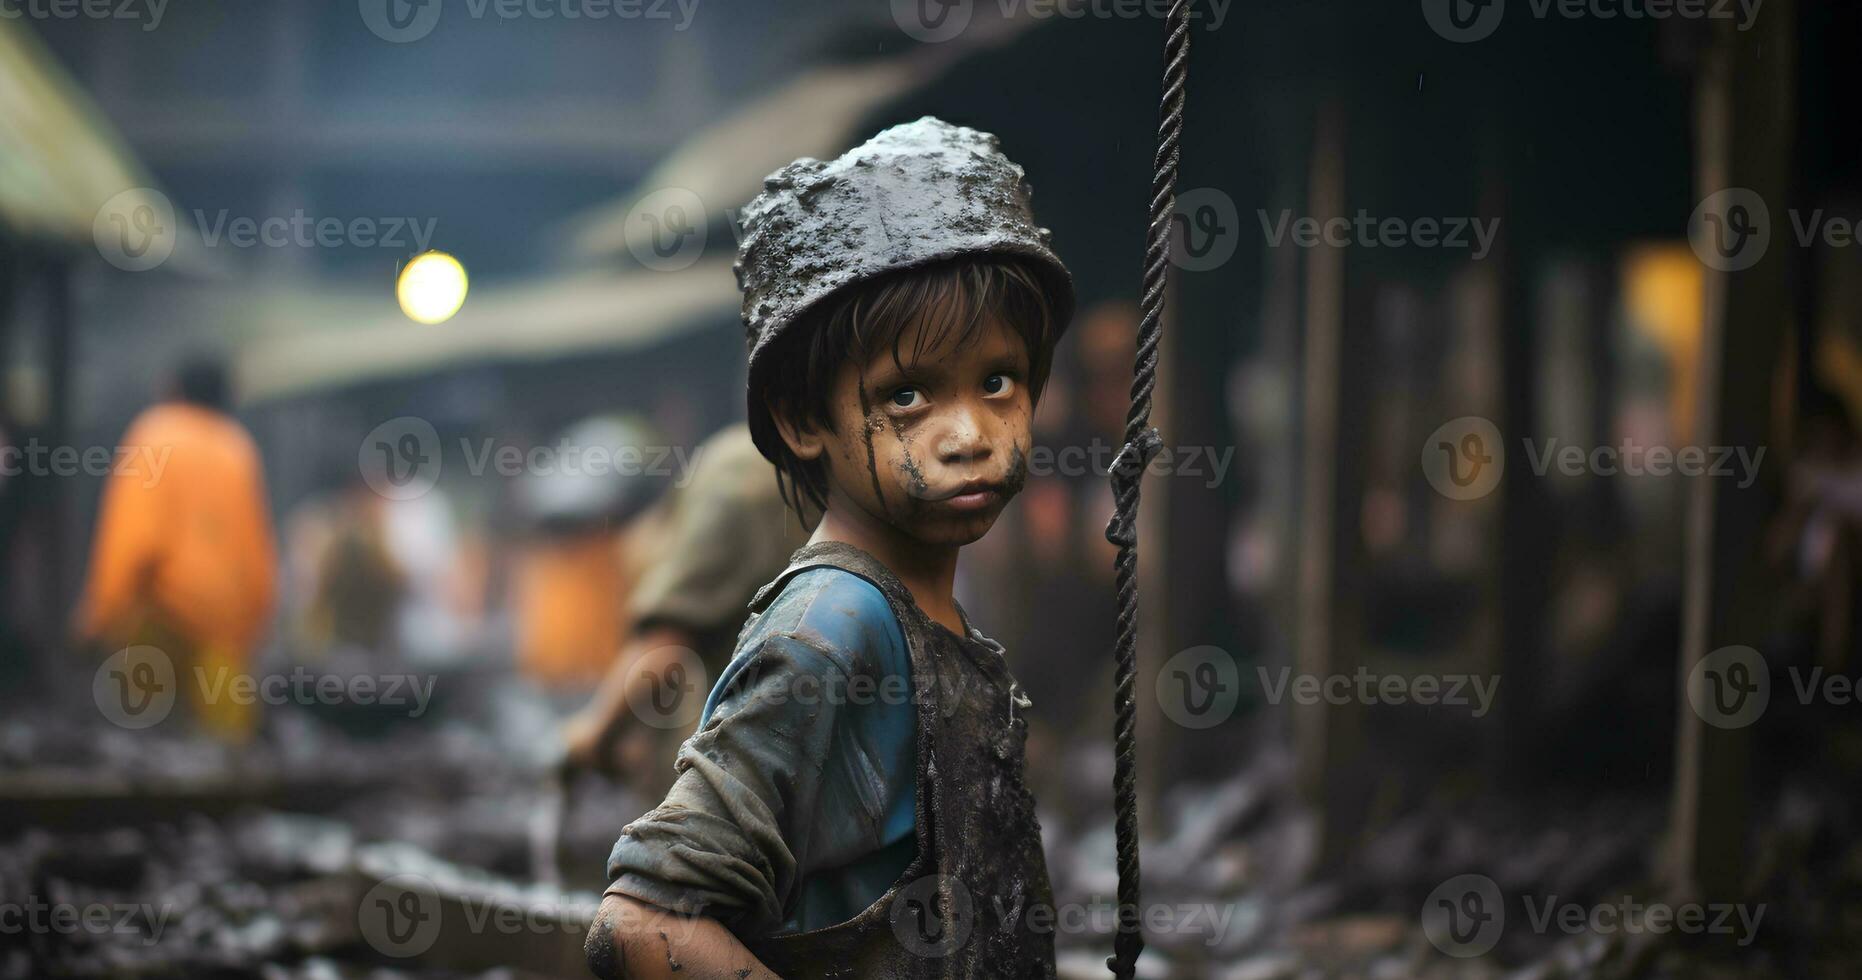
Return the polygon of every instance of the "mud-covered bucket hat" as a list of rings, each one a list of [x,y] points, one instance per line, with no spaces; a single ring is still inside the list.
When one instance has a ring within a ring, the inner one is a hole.
[[[743,298],[742,314],[749,349],[748,421],[755,444],[772,461],[781,440],[763,403],[763,371],[773,342],[839,290],[891,273],[961,257],[993,255],[1023,259],[1043,285],[1053,310],[1056,340],[1069,324],[1075,301],[1071,274],[1052,250],[1050,231],[1035,224],[1024,170],[1002,154],[996,136],[927,116],[883,131],[834,160],[799,159],[766,178],[763,192],[742,211],[742,234],[734,269]]]

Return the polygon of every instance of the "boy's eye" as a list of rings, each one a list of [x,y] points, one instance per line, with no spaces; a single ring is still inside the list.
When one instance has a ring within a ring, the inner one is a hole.
[[[1012,390],[1012,379],[1005,374],[998,373],[988,376],[983,383],[984,392],[991,395],[1002,394]]]
[[[898,408],[911,408],[918,404],[920,395],[917,389],[910,387],[903,387],[893,392],[889,399]]]

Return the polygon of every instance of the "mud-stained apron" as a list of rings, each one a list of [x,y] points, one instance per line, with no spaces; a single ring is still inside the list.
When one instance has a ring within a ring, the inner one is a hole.
[[[963,639],[926,617],[899,580],[867,553],[848,545],[828,541],[799,549],[784,573],[758,593],[750,608],[759,615],[797,572],[826,565],[854,573],[881,589],[898,620],[910,651],[916,712],[916,856],[901,876],[878,900],[850,920],[820,929],[746,942],[747,947],[784,980],[928,978],[1002,978],[1049,980],[1055,976],[1052,897],[1033,800],[1023,777],[1027,698],[1009,671],[999,648],[974,631]]]

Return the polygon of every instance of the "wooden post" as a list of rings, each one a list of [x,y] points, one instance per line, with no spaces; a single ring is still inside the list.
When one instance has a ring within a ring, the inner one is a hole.
[[[1339,671],[1336,613],[1339,424],[1341,347],[1345,302],[1344,249],[1322,243],[1306,251],[1304,364],[1303,373],[1298,607],[1296,670],[1300,675],[1324,677]],[[1292,704],[1299,788],[1318,815],[1322,859],[1335,859],[1351,819],[1341,810],[1338,784],[1357,742],[1358,710],[1354,705],[1329,705],[1322,700],[1310,705]],[[1336,102],[1321,107],[1315,127],[1308,183],[1309,215],[1321,222],[1345,213],[1344,116]]]
[[[1770,243],[1762,259],[1747,269],[1707,271],[1694,439],[1699,445],[1755,448],[1770,445],[1772,389],[1791,310],[1789,268],[1804,259],[1791,236],[1787,179],[1793,126],[1795,4],[1790,0],[1774,0],[1743,34],[1722,23],[1703,56],[1697,83],[1697,200],[1726,188],[1744,187],[1756,192],[1769,208]],[[1774,586],[1761,560],[1763,527],[1773,507],[1778,474],[1775,465],[1744,490],[1720,476],[1690,477],[1685,531],[1683,633],[1679,661],[1677,754],[1668,869],[1671,889],[1690,900],[1736,901],[1743,885],[1749,800],[1749,729],[1710,726],[1692,707],[1686,689],[1693,668],[1714,649],[1730,645],[1760,646],[1765,636]]]

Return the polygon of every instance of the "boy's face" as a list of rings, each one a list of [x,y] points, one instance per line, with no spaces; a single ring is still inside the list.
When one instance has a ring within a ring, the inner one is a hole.
[[[830,399],[834,431],[810,433],[819,443],[830,486],[830,508],[844,501],[908,537],[929,545],[960,546],[980,539],[1024,483],[1031,436],[1032,399],[1027,384],[1030,358],[1018,334],[992,316],[964,346],[952,337],[900,367],[888,349],[867,363],[842,364]],[[911,327],[901,339],[900,351],[916,351],[916,329]]]

